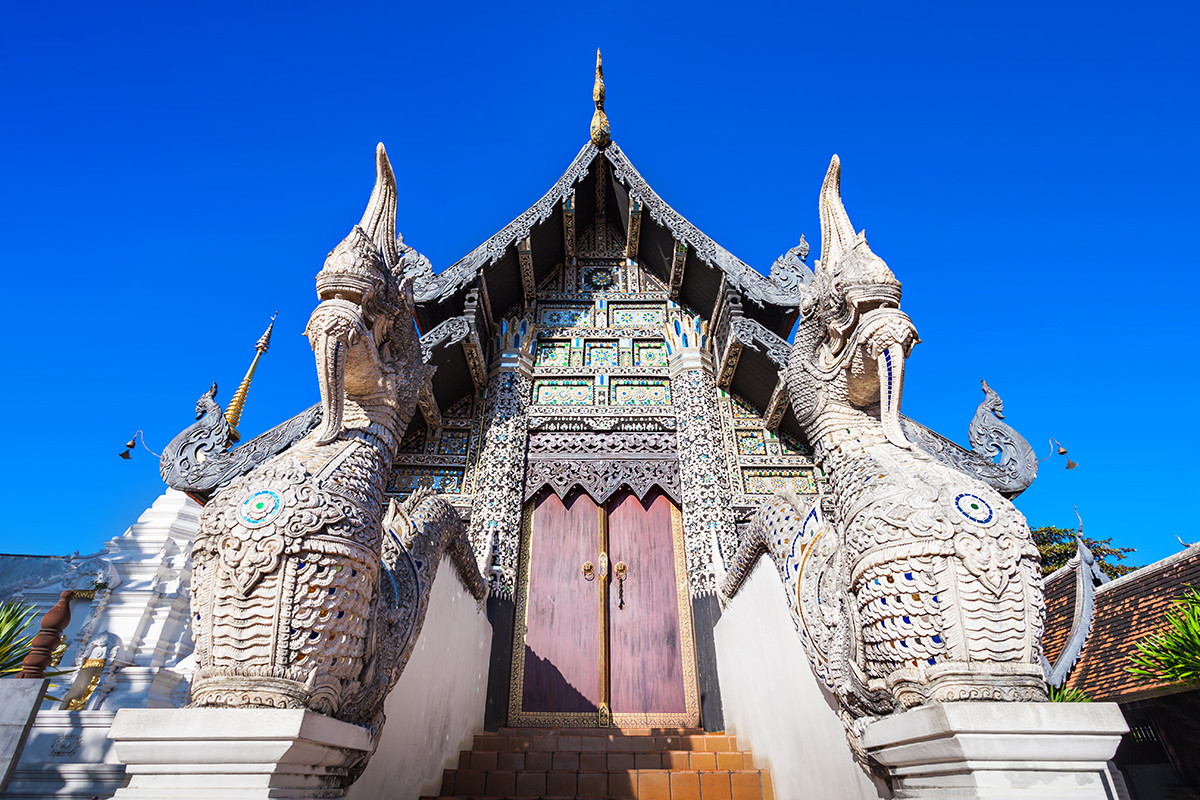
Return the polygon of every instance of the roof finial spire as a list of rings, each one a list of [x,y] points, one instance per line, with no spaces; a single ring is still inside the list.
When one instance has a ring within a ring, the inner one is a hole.
[[[225,416],[231,431],[232,441],[236,442],[241,438],[237,428],[251,382],[253,378],[261,356],[268,351],[276,313],[272,317],[267,329],[255,345],[256,354],[243,380],[236,391],[226,411]]]
[[[595,110],[590,129],[592,143],[598,148],[602,150],[611,142],[610,127],[604,109],[605,91],[602,68],[601,52],[598,47],[596,58],[595,82],[593,92],[593,98],[595,105]]]

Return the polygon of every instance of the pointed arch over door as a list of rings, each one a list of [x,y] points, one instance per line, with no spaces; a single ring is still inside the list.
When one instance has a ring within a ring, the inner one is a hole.
[[[641,499],[625,488],[600,505],[578,486],[562,498],[547,488],[525,506],[510,693],[509,724],[514,726],[691,727],[699,725],[694,648],[680,510],[664,492],[654,488]]]

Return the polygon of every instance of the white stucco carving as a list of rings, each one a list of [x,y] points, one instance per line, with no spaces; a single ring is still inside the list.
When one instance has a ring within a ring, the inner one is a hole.
[[[840,163],[835,155],[821,191],[822,256],[812,285],[801,286],[800,320],[786,375],[793,409],[813,448],[815,461],[828,475],[832,503],[825,508],[782,494],[765,503],[745,535],[722,588],[727,595],[734,594],[760,553],[767,552],[778,567],[798,631],[814,668],[836,694],[847,722],[935,701],[1044,699],[1040,646],[1043,603],[1037,553],[1024,518],[996,489],[911,445],[900,424],[905,359],[919,340],[911,320],[899,307],[902,287],[883,260],[872,252],[863,233],[855,233],[840,199]]]
[[[194,592],[192,610],[198,668],[192,686],[193,706],[306,708],[350,722],[378,727],[382,722],[382,703],[417,635],[441,551],[449,551],[470,589],[481,599],[484,589],[456,512],[444,501],[421,492],[385,512],[384,485],[400,440],[415,410],[418,392],[432,370],[425,363],[413,319],[412,279],[406,277],[395,229],[396,185],[383,145],[377,149],[375,188],[361,222],[329,255],[316,279],[319,301],[306,330],[315,354],[321,397],[321,424],[297,442],[216,491],[203,511],[193,553]]]

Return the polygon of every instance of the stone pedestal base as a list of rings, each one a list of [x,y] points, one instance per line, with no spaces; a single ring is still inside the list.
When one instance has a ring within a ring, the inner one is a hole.
[[[192,800],[231,800],[235,798],[343,798],[348,770],[371,752],[371,736],[366,729],[302,709],[192,709],[121,709],[109,731],[118,759],[126,765],[130,783],[115,794],[114,800],[145,798]]]
[[[1044,703],[956,702],[928,705],[872,722],[865,728],[860,741],[868,753],[891,773],[896,799],[965,800],[1036,798],[1063,800],[1070,798],[1108,798],[1106,765],[1128,728],[1117,705],[1109,703]]]

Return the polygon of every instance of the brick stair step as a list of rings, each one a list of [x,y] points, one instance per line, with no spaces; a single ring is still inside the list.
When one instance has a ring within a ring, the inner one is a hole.
[[[704,735],[628,736],[623,734],[587,735],[564,734],[527,736],[499,736],[492,734],[481,734],[474,737],[472,752],[519,753],[538,752],[654,752],[682,750],[708,752],[739,752],[735,736],[708,734]]]
[[[773,798],[769,773],[764,770],[651,770],[568,771],[520,771],[496,770],[481,774],[471,771],[460,779],[456,775],[452,789],[443,783],[441,797],[497,797],[520,798],[555,797],[612,797],[616,798],[669,797],[673,800],[756,800]]]

